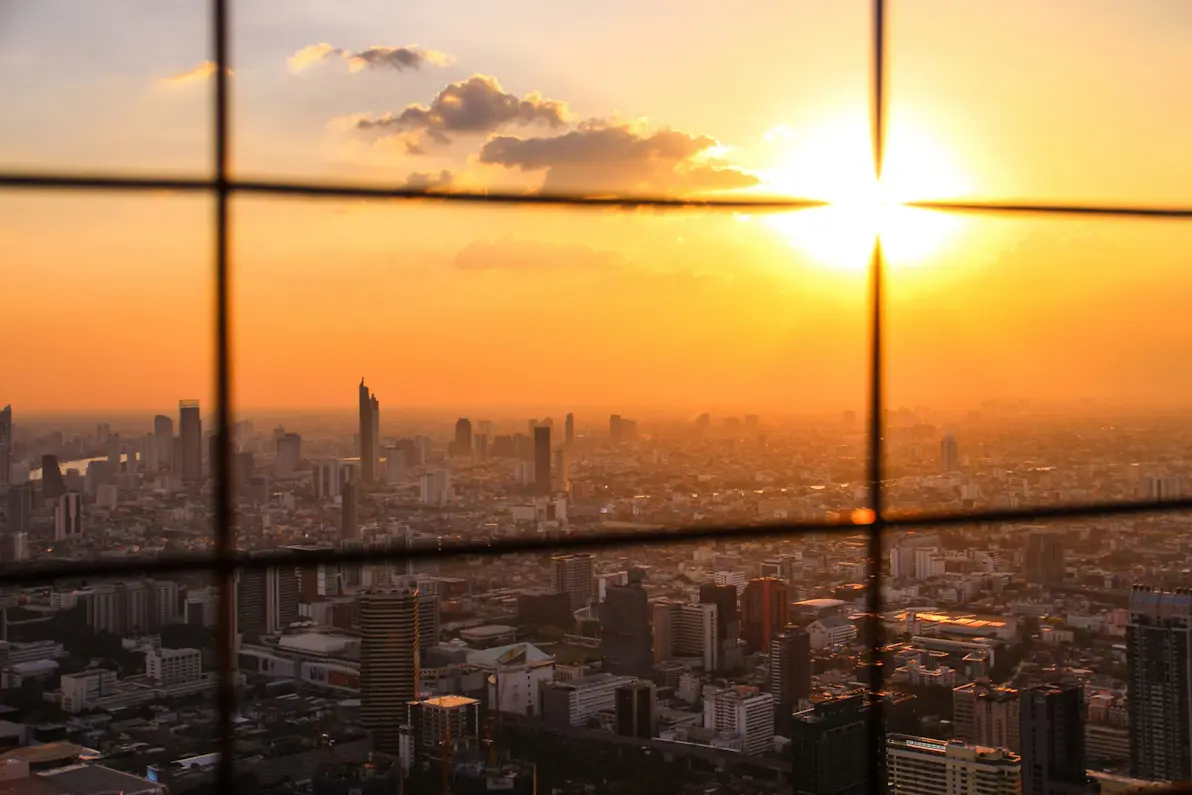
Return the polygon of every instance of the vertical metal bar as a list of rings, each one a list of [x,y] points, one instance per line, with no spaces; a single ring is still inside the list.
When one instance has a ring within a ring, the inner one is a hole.
[[[219,688],[218,692],[220,761],[218,771],[218,792],[234,793],[235,784],[233,723],[236,709],[234,650],[234,633],[235,627],[233,510],[231,488],[231,444],[229,290],[228,146],[229,0],[211,0],[214,72],[214,131],[216,337],[217,403],[215,477],[217,566],[220,590],[220,615],[218,624]]]
[[[883,645],[882,602],[882,580],[884,516],[882,481],[884,456],[883,331],[883,259],[880,235],[874,241],[871,264],[871,308],[868,485],[873,520],[870,529],[868,553],[871,565],[869,581],[868,610],[870,616],[868,642],[872,644],[872,664],[869,684],[870,704],[868,713],[869,747],[868,759],[870,792],[883,795],[887,788],[885,757],[886,752],[884,687],[885,679],[881,655]],[[885,147],[886,117],[885,98],[886,56],[885,43],[886,4],[884,0],[873,0],[872,17],[872,137],[875,178],[881,180]]]

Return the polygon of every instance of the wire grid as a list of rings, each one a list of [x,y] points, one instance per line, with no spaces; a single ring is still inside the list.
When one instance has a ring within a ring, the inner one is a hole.
[[[435,193],[426,190],[264,180],[236,180],[229,177],[229,45],[231,0],[210,0],[214,73],[214,173],[211,179],[0,171],[0,189],[131,191],[171,190],[215,195],[216,377],[216,555],[212,558],[174,557],[132,562],[97,561],[20,570],[0,569],[0,586],[45,583],[64,577],[151,574],[204,570],[218,574],[221,596],[218,633],[220,758],[217,781],[221,792],[235,792],[233,719],[236,713],[234,641],[234,572],[294,563],[282,552],[248,555],[236,552],[233,531],[231,422],[229,200],[233,194],[409,200],[468,203],[719,210],[798,210],[824,204],[809,199],[688,199],[657,196],[593,197],[573,194]],[[552,552],[561,549],[605,549],[654,544],[691,544],[714,539],[748,540],[820,533],[855,533],[863,527],[868,536],[869,570],[867,584],[870,613],[880,615],[884,531],[889,529],[957,526],[971,523],[1027,521],[1095,516],[1158,513],[1192,509],[1192,499],[1095,503],[1017,509],[935,513],[886,513],[883,498],[883,258],[880,239],[875,239],[870,265],[870,376],[867,472],[870,514],[862,520],[762,524],[598,534],[558,540],[526,539],[460,543],[444,549],[416,549],[388,552],[333,550],[303,556],[303,565],[461,556]],[[1192,219],[1192,207],[1107,206],[1062,203],[948,202],[912,202],[909,206],[950,212],[1136,217]],[[885,144],[888,0],[871,0],[871,95],[872,153],[876,175],[880,178]],[[871,793],[885,793],[885,737],[882,699],[873,697],[868,720],[868,768]],[[874,666],[868,689],[874,697],[885,689],[879,651],[883,644],[881,621],[873,621],[868,638]]]

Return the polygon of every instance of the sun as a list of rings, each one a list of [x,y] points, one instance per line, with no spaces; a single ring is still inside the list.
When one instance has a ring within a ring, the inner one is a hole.
[[[964,194],[965,188],[960,174],[945,150],[920,131],[898,128],[891,131],[881,181],[876,176],[867,124],[856,122],[827,124],[804,132],[781,126],[767,134],[766,141],[774,152],[759,189],[771,195],[788,195],[825,201],[828,205],[817,209],[767,215],[764,224],[785,239],[788,244],[822,266],[835,270],[862,271],[868,267],[875,236],[880,236],[887,263],[898,268],[920,264],[938,253],[952,236],[958,223],[952,217],[904,206],[904,202]]]

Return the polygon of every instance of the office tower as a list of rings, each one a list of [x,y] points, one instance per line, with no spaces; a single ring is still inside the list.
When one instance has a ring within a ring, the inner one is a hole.
[[[475,751],[480,745],[480,702],[475,699],[457,695],[443,695],[410,702],[407,706],[405,723],[409,724],[415,758],[423,762],[439,763],[445,758],[465,749]],[[395,717],[391,721],[399,724],[403,722]]]
[[[361,724],[372,733],[376,751],[397,756],[401,749],[401,716],[406,714],[406,705],[418,697],[420,683],[419,594],[417,589],[377,589],[366,591],[359,599]]]
[[[1022,782],[1022,795],[1095,795],[1099,790],[1089,779],[1086,768],[1084,715],[1086,709],[1081,687],[1075,685],[1047,684],[1021,690],[1020,723]]]
[[[622,416],[617,414],[611,414],[609,420],[610,440],[612,444],[617,445],[622,441]]]
[[[979,681],[953,688],[953,730],[955,738],[965,743],[996,748],[1006,748],[1017,753],[1020,749],[1020,696],[1017,690],[994,685],[986,681]]]
[[[200,415],[200,404],[198,400],[182,400],[179,404],[179,434],[181,453],[181,475],[185,481],[196,482],[202,479],[202,425]]]
[[[760,755],[772,750],[774,731],[774,700],[772,695],[761,692],[755,688],[744,686],[737,686],[722,690],[704,701],[704,727],[722,732],[741,739],[744,753],[748,755]]]
[[[646,679],[633,682],[620,685],[615,692],[615,703],[614,707],[616,731],[618,735],[648,739],[653,738],[656,733],[656,685]]]
[[[593,597],[593,557],[588,553],[553,556],[552,591],[568,593],[572,611],[589,606]]]
[[[265,570],[259,569],[237,570],[234,578],[236,630],[238,634],[256,636],[267,633],[266,605],[267,601],[267,579]]]
[[[343,482],[343,478],[341,470],[341,461],[334,459],[330,459],[318,463],[313,470],[313,484],[316,497],[324,502],[332,500],[339,495]]]
[[[1146,586],[1136,586],[1131,590],[1126,640],[1128,673],[1128,706],[1131,776],[1141,779],[1180,782],[1192,780],[1192,623],[1192,589],[1181,588],[1169,593]]]
[[[729,640],[735,642],[738,636],[739,628],[738,605],[738,587],[734,584],[703,584],[699,586],[698,597],[700,603],[710,603],[718,606],[719,630],[718,640],[723,643]]]
[[[1064,551],[1061,535],[1057,532],[1039,529],[1029,533],[1024,558],[1024,573],[1026,581],[1033,584],[1050,584],[1063,582],[1064,576]]]
[[[406,473],[406,454],[404,450],[394,447],[392,448],[387,448],[385,452],[385,481],[387,485],[394,486],[399,484],[404,480]]]
[[[138,446],[139,450],[139,462],[140,468],[144,470],[149,478],[158,471],[157,456],[157,442],[156,437],[152,434],[144,434],[141,438]],[[134,461],[134,454],[130,453],[129,460],[130,470]]]
[[[279,478],[291,478],[297,470],[301,456],[301,435],[292,433],[285,433],[277,442],[277,448],[275,462],[275,475]]]
[[[747,583],[741,598],[741,635],[750,653],[769,650],[772,638],[782,630],[789,622],[789,603],[788,588],[785,582],[776,578],[754,578]]]
[[[341,508],[340,541],[360,540],[360,530],[358,516],[358,485],[354,482],[347,482],[341,486]]]
[[[301,580],[295,565],[268,568],[265,573],[265,630],[271,634],[281,632],[299,619],[299,608]]]
[[[721,570],[714,572],[713,583],[718,586],[731,585],[735,587],[738,599],[742,596],[746,585],[746,577],[744,571],[734,570]],[[735,606],[733,611],[736,612]]]
[[[473,444],[473,434],[471,421],[466,418],[461,418],[456,422],[454,440],[452,450],[452,455],[462,457],[467,457],[472,454]]]
[[[552,461],[550,441],[552,429],[548,426],[540,425],[534,428],[533,435],[533,453],[535,484],[535,493],[540,496],[549,496],[552,492],[551,466]]]
[[[60,541],[81,536],[83,531],[82,524],[83,509],[82,494],[75,492],[69,492],[60,496],[54,510],[54,541]]]
[[[707,671],[718,671],[722,665],[722,648],[717,639],[719,633],[718,606],[712,603],[693,603],[674,600],[662,600],[653,603],[653,658],[656,663],[675,658],[696,660]]]
[[[653,665],[650,623],[650,607],[647,593],[642,585],[640,572],[633,571],[630,575],[630,581],[625,585],[612,585],[607,588],[606,598],[601,610],[601,650],[606,670],[614,674],[643,677],[648,676]]]
[[[34,504],[34,491],[32,483],[10,486],[7,496],[6,521],[6,529],[8,533],[29,533]]]
[[[553,491],[562,493],[569,492],[567,448],[560,447],[554,450],[553,457],[553,464],[551,474]]]
[[[773,637],[770,648],[769,664],[770,668],[770,692],[774,695],[778,712],[778,728],[783,731],[792,712],[802,700],[808,699],[811,694],[812,668],[810,635],[807,631],[794,625],[787,625],[782,632]]]
[[[420,481],[420,500],[422,504],[434,506],[441,506],[447,503],[451,497],[450,480],[450,474],[445,470],[436,470],[422,475]]]
[[[12,408],[10,404],[0,410],[0,488],[8,486],[11,481],[11,471],[13,440]]]
[[[941,441],[941,470],[945,473],[954,472],[960,470],[959,461],[958,445],[955,438],[950,435],[946,435]]]
[[[887,739],[886,766],[889,778],[887,792],[891,795],[1018,795],[1022,792],[1020,756],[1005,750],[892,733]]]
[[[1170,475],[1162,476],[1148,475],[1142,477],[1140,485],[1140,499],[1152,501],[1178,499],[1184,496],[1184,479],[1179,475]]]
[[[160,470],[172,470],[175,465],[173,454],[174,450],[174,424],[172,418],[165,415],[157,415],[154,419],[154,434],[157,444],[157,460]]]
[[[181,622],[182,618],[179,607],[180,595],[180,589],[178,583],[166,580],[152,580],[149,584],[149,621],[151,630],[155,630]]]
[[[362,484],[370,484],[376,482],[376,465],[379,448],[379,402],[375,395],[371,393],[362,378],[358,388],[358,395],[360,471]]]
[[[575,436],[574,427],[574,417],[573,413],[568,413],[566,416],[564,426],[564,445],[569,448],[573,445]]]
[[[66,492],[66,486],[57,456],[52,454],[43,454],[42,459],[42,500],[56,499]]]
[[[864,693],[855,693],[819,702],[809,709],[798,712],[792,717],[790,725],[792,775],[792,795],[861,795],[869,792],[869,722],[872,718],[871,704]]]

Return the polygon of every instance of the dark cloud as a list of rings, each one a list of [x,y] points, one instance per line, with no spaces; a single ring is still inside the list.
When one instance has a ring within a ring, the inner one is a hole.
[[[357,72],[366,69],[388,68],[398,70],[417,69],[424,64],[444,66],[453,62],[452,57],[442,52],[423,49],[413,45],[401,47],[375,46],[355,52],[322,43],[302,48],[286,60],[292,72],[301,72],[313,65],[331,59],[341,59],[347,62],[350,71]]]
[[[420,150],[420,140],[423,135],[443,144],[450,142],[449,133],[490,133],[510,124],[528,125],[539,121],[555,129],[567,123],[568,111],[565,103],[544,98],[535,92],[520,98],[503,90],[496,78],[477,74],[463,81],[450,84],[436,95],[429,106],[412,104],[397,114],[387,114],[377,117],[355,119],[354,124],[358,130],[386,131],[414,136],[406,141],[412,154]]]
[[[454,174],[448,170],[443,170],[438,173],[431,173],[417,172],[409,174],[404,184],[404,188],[432,191],[440,191],[450,188],[454,181]]]
[[[720,145],[714,138],[671,130],[647,132],[636,124],[590,121],[563,135],[525,139],[512,136],[495,136],[484,145],[480,154],[480,162],[528,171],[547,171],[542,190],[592,193],[628,191],[682,193],[738,189],[759,184],[759,178],[745,171],[717,161],[713,156]]]
[[[505,240],[496,242],[474,241],[470,243],[455,256],[454,263],[459,269],[472,271],[495,270],[541,271],[562,269],[573,270],[603,270],[624,268],[628,263],[620,252],[596,249],[580,244],[561,244],[533,241],[519,241]]]

